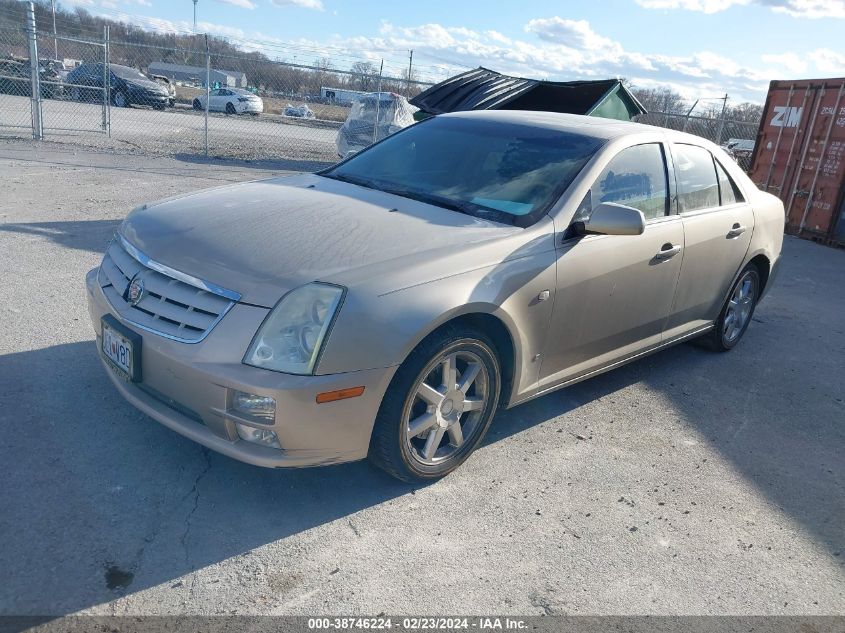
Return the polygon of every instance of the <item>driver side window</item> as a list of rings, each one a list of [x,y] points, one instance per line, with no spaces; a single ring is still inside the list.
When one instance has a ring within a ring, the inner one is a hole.
[[[649,143],[626,148],[613,158],[594,183],[575,215],[575,221],[584,221],[589,217],[595,207],[604,202],[612,202],[635,208],[641,211],[647,221],[666,216],[669,209],[668,182],[663,149],[661,143]]]

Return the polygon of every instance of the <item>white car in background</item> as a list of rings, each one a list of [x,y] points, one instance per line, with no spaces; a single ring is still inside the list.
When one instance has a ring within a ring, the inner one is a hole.
[[[208,110],[223,112],[230,114],[242,114],[246,113],[257,115],[263,112],[263,100],[259,97],[244,89],[230,88],[211,89]],[[206,106],[206,95],[200,95],[194,99],[192,105],[195,110],[204,110]]]

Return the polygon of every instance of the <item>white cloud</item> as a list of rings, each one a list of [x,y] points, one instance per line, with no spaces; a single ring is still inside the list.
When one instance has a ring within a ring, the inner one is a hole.
[[[845,0],[636,0],[638,4],[646,8],[668,10],[681,9],[709,14],[720,12],[728,9],[736,5],[747,5],[752,3],[768,7],[775,12],[787,14],[794,17],[814,19],[823,18],[845,18]]]
[[[251,0],[217,0],[217,2],[241,8],[249,9],[251,10],[256,8],[256,4]]]
[[[399,76],[408,66],[407,50],[414,50],[414,70],[420,79],[436,81],[477,66],[484,66],[511,75],[557,80],[623,77],[642,87],[668,86],[691,99],[729,94],[732,101],[763,101],[769,80],[801,77],[845,75],[845,52],[822,48],[809,52],[778,50],[779,43],[773,43],[771,50],[757,58],[732,59],[721,52],[703,50],[687,55],[669,55],[627,50],[621,43],[596,32],[587,21],[553,17],[529,20],[524,27],[524,36],[508,37],[496,31],[478,31],[470,28],[431,23],[403,27],[383,20],[376,35],[348,37],[331,36],[321,40],[298,39],[285,41],[254,31],[248,33],[230,26],[205,22],[198,23],[198,31],[234,38],[244,51],[261,51],[271,57],[308,64],[321,57],[328,57],[336,69],[346,70],[356,61],[367,60],[377,65],[384,59],[386,76]],[[107,16],[136,24],[148,30],[171,32],[192,32],[192,25],[187,21],[172,21],[115,12]]]
[[[806,56],[811,59],[818,70],[829,75],[842,75],[845,68],[845,54],[828,49],[817,49]]]
[[[320,11],[324,11],[322,0],[272,0],[273,4],[280,7],[291,6],[295,6],[303,8],[316,10]]]
[[[762,4],[769,6],[775,11],[788,14],[794,17],[801,17],[813,19],[824,18],[845,18],[845,0],[760,0]]]
[[[485,66],[507,74],[559,80],[623,77],[642,87],[669,86],[688,98],[710,97],[728,93],[733,101],[763,101],[769,80],[792,77],[845,74],[845,54],[825,49],[806,55],[781,50],[755,58],[732,59],[719,51],[703,50],[687,55],[668,55],[626,50],[621,43],[594,31],[590,23],[555,17],[529,20],[524,29],[528,36],[521,38],[506,37],[496,32],[480,32],[465,28],[432,23],[415,26],[400,26],[384,21],[376,37],[333,38],[334,53],[360,57],[363,50],[370,59],[395,59],[394,67],[400,67],[396,52],[413,49],[417,72],[434,80],[477,66]],[[306,46],[317,47],[319,42],[307,42]]]
[[[701,12],[709,14],[720,12],[725,10],[734,5],[748,4],[749,0],[637,0],[637,3],[646,8],[651,9],[661,9],[665,10],[678,9]]]
[[[185,20],[175,21],[148,16],[140,16],[118,11],[118,12],[97,14],[102,18],[132,24],[148,31],[168,33],[193,33],[193,23]],[[200,20],[197,24],[197,32],[241,40],[246,39],[246,33],[242,29]]]
[[[97,7],[108,10],[115,10],[122,7],[135,6],[152,7],[152,3],[148,0],[60,0],[59,4],[64,6],[75,7],[81,7],[86,8],[88,7],[97,8]]]
[[[594,50],[605,50],[617,48],[621,48],[618,43],[597,34],[590,26],[586,20],[572,20],[555,16],[550,18],[532,19],[525,26],[526,31],[535,34],[543,40],[577,49]]]
[[[768,73],[772,75],[783,75],[784,72],[796,75],[800,75],[807,72],[809,64],[805,58],[794,53],[789,52],[777,54],[765,54],[760,57],[765,64],[770,64],[774,67]]]

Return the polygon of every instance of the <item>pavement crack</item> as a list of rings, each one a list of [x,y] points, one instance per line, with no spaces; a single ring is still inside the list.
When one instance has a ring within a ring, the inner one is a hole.
[[[205,466],[198,474],[191,489],[183,498],[187,498],[193,495],[193,504],[184,521],[184,530],[180,540],[184,553],[184,558],[186,565],[189,565],[189,551],[187,543],[191,528],[191,524],[192,518],[198,507],[200,498],[199,487],[199,483],[211,468],[210,452],[208,448],[203,447],[202,452],[205,462]]]

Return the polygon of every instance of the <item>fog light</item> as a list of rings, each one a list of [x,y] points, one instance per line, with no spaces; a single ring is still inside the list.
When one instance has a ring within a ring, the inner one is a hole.
[[[261,396],[239,391],[234,391],[232,397],[232,410],[239,413],[244,414],[257,419],[273,422],[275,418],[276,403],[273,397]]]
[[[273,430],[258,428],[236,423],[237,432],[240,438],[248,442],[277,449],[281,449],[277,436]]]

